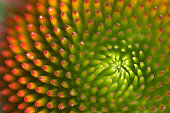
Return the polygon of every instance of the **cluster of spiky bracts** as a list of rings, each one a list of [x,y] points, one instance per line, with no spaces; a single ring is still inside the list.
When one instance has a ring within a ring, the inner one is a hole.
[[[4,62],[0,67],[1,78],[0,81],[0,92],[2,96],[2,110],[6,113],[84,113],[90,113],[94,112],[99,113],[168,113],[170,106],[170,52],[170,0],[29,0],[25,5],[23,9],[18,10],[7,19],[7,27],[5,40],[1,42],[0,47],[2,47],[0,60]]]

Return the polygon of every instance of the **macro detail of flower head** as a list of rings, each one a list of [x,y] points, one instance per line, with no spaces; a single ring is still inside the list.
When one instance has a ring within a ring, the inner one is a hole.
[[[3,113],[169,113],[170,111],[170,0],[21,0],[20,5],[13,7],[6,11],[8,16],[4,20],[5,29],[0,37],[0,104]],[[11,0],[10,3],[15,3]]]

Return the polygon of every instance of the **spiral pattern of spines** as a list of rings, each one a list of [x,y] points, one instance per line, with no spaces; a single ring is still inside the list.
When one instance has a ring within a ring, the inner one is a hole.
[[[31,0],[25,4],[25,8],[7,20],[7,32],[6,41],[0,45],[3,48],[1,52],[5,65],[0,66],[0,71],[3,75],[5,82],[1,80],[1,94],[7,97],[4,105],[2,109],[6,112],[19,113],[25,112],[26,113],[56,113],[60,112],[64,113],[95,112],[104,112],[108,113],[117,112],[139,112],[143,113],[152,111],[157,113],[169,111],[169,87],[169,56],[170,44],[169,40],[170,30],[170,17],[169,0],[163,0],[154,1],[150,0],[105,0],[62,0],[58,1],[54,0]]]

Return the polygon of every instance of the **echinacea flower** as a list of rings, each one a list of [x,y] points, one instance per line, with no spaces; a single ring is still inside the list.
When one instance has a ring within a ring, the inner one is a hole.
[[[26,0],[23,8],[20,7],[13,11],[6,20],[6,29],[4,39],[0,42],[1,52],[0,61],[2,61],[0,68],[0,92],[3,97],[2,102],[2,110],[6,113],[94,113],[169,113],[170,109],[170,89],[169,85],[170,81],[170,0]]]

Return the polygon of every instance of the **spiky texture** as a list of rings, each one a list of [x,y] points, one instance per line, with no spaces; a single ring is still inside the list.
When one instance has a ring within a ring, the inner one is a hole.
[[[170,90],[169,86],[170,80],[169,76],[170,74],[170,4],[169,0],[29,0],[23,9],[18,10],[17,13],[11,15],[6,21],[7,27],[5,40],[1,42],[1,61],[5,63],[0,66],[1,79],[0,83],[1,93],[4,96],[2,109],[4,112],[15,113],[88,113],[96,112],[97,113],[162,113],[168,113],[170,105]]]

